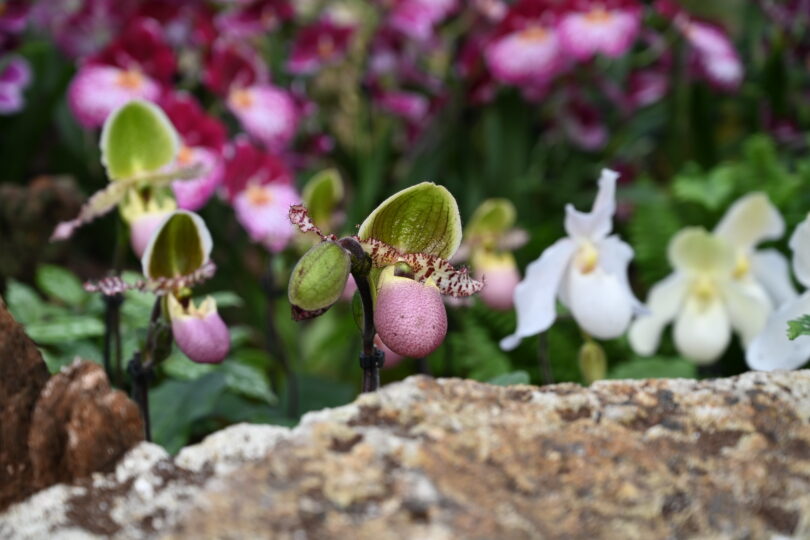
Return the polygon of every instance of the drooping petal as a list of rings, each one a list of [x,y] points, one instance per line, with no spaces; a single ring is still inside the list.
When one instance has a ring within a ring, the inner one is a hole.
[[[640,316],[630,327],[629,336],[630,345],[636,353],[645,356],[651,355],[657,350],[663,328],[675,318],[681,307],[687,292],[688,281],[683,275],[675,273],[669,276],[651,288],[647,303],[649,315]]]
[[[742,282],[727,282],[721,285],[722,299],[726,306],[732,327],[739,335],[744,345],[748,344],[763,328],[772,310],[772,305],[764,289],[757,283],[751,279]]]
[[[632,299],[632,305],[634,314],[638,315],[648,313],[647,308],[637,299],[630,286],[628,276],[628,266],[634,255],[633,249],[616,235],[613,235],[602,240],[596,245],[599,253],[599,260],[598,264],[608,273],[617,277],[625,291],[625,294]]]
[[[727,211],[714,231],[715,235],[728,241],[734,248],[747,251],[752,249],[761,242],[768,240],[776,240],[784,234],[785,225],[782,216],[764,193],[756,192],[747,195],[737,200]]]
[[[620,336],[628,329],[633,313],[633,295],[629,294],[625,285],[616,275],[610,274],[598,266],[590,272],[582,272],[575,265],[571,265],[563,284],[567,291],[566,296],[569,308],[574,318],[581,328],[590,335],[599,339],[612,339]]]
[[[599,181],[599,190],[591,211],[586,213],[576,210],[570,203],[566,206],[565,229],[569,236],[598,240],[606,237],[612,231],[612,219],[615,212],[615,190],[616,182],[619,176],[617,172],[607,169],[603,169]]]
[[[801,336],[791,341],[787,336],[788,321],[810,313],[810,290],[797,298],[785,304],[776,311],[772,313],[762,331],[751,342],[746,351],[746,361],[751,368],[756,370],[769,371],[783,369],[795,369],[800,367],[810,359],[810,336]]]
[[[709,300],[701,299],[694,295],[688,295],[676,319],[674,329],[674,339],[675,345],[680,354],[688,358],[697,364],[704,365],[714,362],[721,356],[729,344],[731,336],[731,324],[726,310],[720,297],[716,296]]]
[[[558,241],[544,251],[538,259],[528,265],[524,279],[515,288],[514,298],[517,317],[517,328],[513,334],[502,339],[500,345],[503,350],[510,350],[516,348],[522,338],[536,334],[549,328],[556,318],[556,308],[555,303],[558,289],[572,257],[577,247],[575,242],[567,237]]]
[[[793,256],[792,263],[794,272],[799,282],[810,289],[810,215],[805,220],[796,227],[789,241],[789,246],[793,252]]]
[[[50,241],[61,240],[65,240],[71,237],[75,229],[105,214],[114,208],[117,204],[123,200],[131,185],[124,181],[110,183],[107,187],[95,193],[81,208],[78,216],[72,220],[59,223],[52,234]]]
[[[750,258],[751,264],[751,271],[755,280],[763,286],[773,302],[773,306],[779,306],[788,301],[795,299],[798,294],[791,279],[788,261],[783,254],[774,249],[756,251]]]

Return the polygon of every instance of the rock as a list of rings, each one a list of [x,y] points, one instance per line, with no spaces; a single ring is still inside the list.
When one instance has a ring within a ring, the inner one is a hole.
[[[49,376],[47,368],[40,355],[35,344],[26,336],[22,328],[12,317],[4,305],[0,301],[0,511],[12,502],[23,499],[34,491],[32,483],[33,472],[28,454],[27,439],[32,415],[35,403]]]
[[[35,408],[28,437],[28,445],[33,471],[33,489],[40,489],[58,482],[69,482],[87,476],[95,471],[110,472],[118,460],[131,448],[143,440],[144,434],[143,422],[137,407],[123,392],[112,389],[102,367],[96,364],[77,361],[50,379],[41,394]]]
[[[296,429],[241,425],[224,430],[172,460],[153,445],[143,444],[132,450],[111,475],[97,474],[78,486],[54,486],[0,514],[0,537],[37,538],[46,536],[138,538],[446,538],[810,538],[810,370],[787,373],[750,373],[735,378],[704,381],[681,380],[603,381],[586,388],[575,385],[497,387],[469,381],[414,377],[358,398],[352,405],[306,415]]]

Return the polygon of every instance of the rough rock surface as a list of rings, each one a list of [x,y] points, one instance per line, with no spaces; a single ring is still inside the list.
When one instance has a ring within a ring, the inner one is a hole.
[[[307,414],[296,429],[241,425],[218,433],[172,460],[155,445],[143,444],[133,449],[110,475],[98,475],[78,486],[54,486],[0,514],[0,537],[23,538],[57,537],[292,538],[623,538],[810,538],[810,371],[787,373],[756,373],[713,381],[665,380],[599,382],[588,388],[567,384],[539,388],[528,386],[498,387],[467,381],[415,377],[359,398],[349,406]]]
[[[20,500],[34,491],[32,484],[33,473],[27,447],[27,437],[35,403],[49,376],[47,368],[34,344],[25,334],[22,328],[11,316],[4,304],[0,300],[0,511],[13,501]]]
[[[110,472],[124,453],[144,439],[143,421],[136,404],[120,391],[112,389],[102,367],[96,364],[77,361],[51,378],[41,393],[34,410],[28,435],[28,446],[33,472],[33,487],[37,490],[59,482],[69,482],[87,476],[95,471]]]

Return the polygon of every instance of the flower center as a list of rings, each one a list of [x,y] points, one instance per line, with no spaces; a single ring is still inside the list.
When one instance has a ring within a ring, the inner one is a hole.
[[[546,40],[548,36],[548,32],[545,28],[538,26],[534,26],[526,29],[520,32],[519,37],[522,40],[526,41],[537,42]]]
[[[248,89],[236,89],[230,92],[229,100],[235,108],[244,109],[250,108],[253,104],[254,98],[252,92]]]
[[[322,36],[318,41],[317,49],[319,55],[321,59],[328,59],[334,54],[335,50],[335,46],[333,41],[331,37],[327,36]]]
[[[118,86],[130,90],[136,90],[140,88],[143,82],[143,77],[137,70],[126,70],[119,74],[116,82]]]
[[[247,188],[247,193],[246,195],[250,203],[255,206],[263,206],[268,204],[273,201],[273,197],[269,190],[262,186],[252,185]]]
[[[575,262],[577,267],[582,274],[587,274],[593,271],[597,266],[599,258],[598,250],[594,247],[592,243],[588,242],[580,247],[577,253]]]
[[[613,15],[602,7],[601,6],[595,8],[588,12],[585,16],[586,22],[596,25],[604,24],[610,21],[613,17]]]
[[[192,162],[193,156],[193,150],[187,146],[182,145],[179,150],[177,156],[177,161],[179,165],[183,166],[188,165]]]
[[[744,277],[749,273],[750,269],[750,262],[747,256],[743,254],[739,254],[737,258],[735,266],[733,270],[733,277],[736,279],[740,279]]]
[[[711,301],[715,296],[717,291],[713,281],[709,276],[700,276],[693,282],[691,291],[700,302],[705,304]]]

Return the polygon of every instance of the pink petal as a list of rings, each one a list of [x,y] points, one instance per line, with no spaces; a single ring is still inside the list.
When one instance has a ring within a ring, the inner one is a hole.
[[[286,147],[292,140],[297,129],[298,117],[294,101],[286,91],[271,85],[258,85],[231,91],[228,100],[228,107],[238,119],[246,131],[261,142],[269,149],[280,150]]]
[[[641,15],[639,11],[626,9],[605,11],[602,7],[597,7],[586,13],[576,12],[568,14],[562,18],[558,26],[561,43],[566,52],[578,60],[584,61],[599,53],[612,58],[620,57],[627,52],[632,45],[639,31]]]
[[[178,163],[182,160],[186,166],[197,163],[203,165],[203,172],[201,176],[192,180],[176,181],[171,184],[179,208],[194,211],[202,207],[214,193],[222,181],[224,173],[224,165],[220,155],[205,147],[184,147],[180,152]]]
[[[157,83],[144,75],[134,71],[126,71],[115,67],[96,65],[87,65],[82,67],[71,82],[68,91],[68,102],[73,113],[79,122],[86,128],[100,127],[112,111],[133,99],[145,99],[151,101],[157,101],[160,93],[160,89]]]

